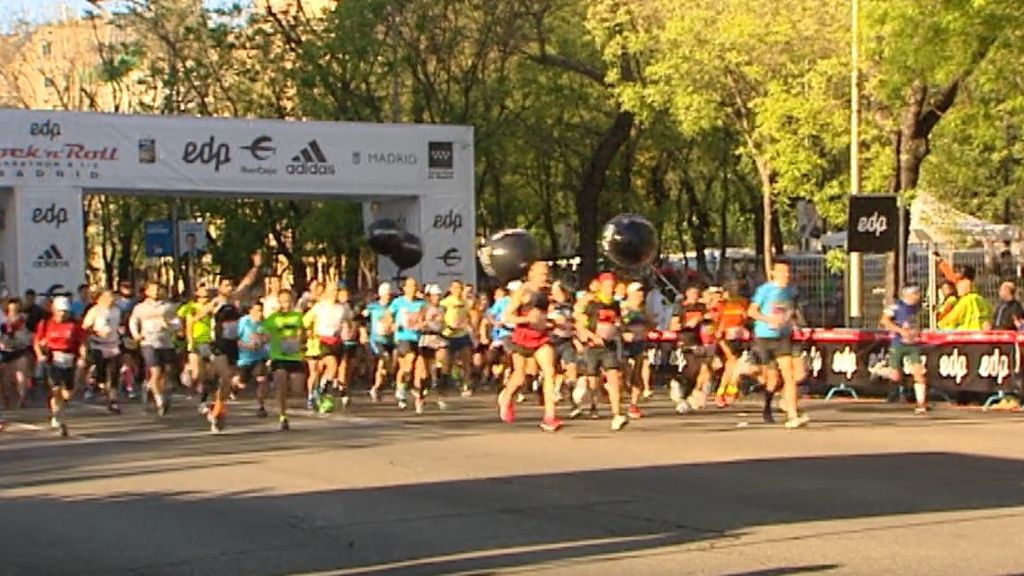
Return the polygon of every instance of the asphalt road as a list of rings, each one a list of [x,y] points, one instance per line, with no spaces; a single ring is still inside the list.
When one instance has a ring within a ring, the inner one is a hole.
[[[79,402],[71,411],[72,438],[58,439],[48,428],[40,408],[6,414],[12,425],[0,437],[0,574],[278,575],[519,574],[712,574],[716,575],[859,574],[1024,574],[1024,415],[942,407],[926,418],[912,416],[907,407],[871,402],[810,403],[811,427],[797,432],[759,424],[754,404],[678,417],[664,400],[648,404],[649,416],[614,435],[606,420],[573,422],[555,436],[538,431],[536,408],[520,407],[520,422],[511,426],[498,423],[489,398],[457,399],[451,411],[417,416],[359,399],[349,412],[324,418],[295,413],[292,432],[276,432],[275,419],[258,420],[246,401],[232,407],[231,426],[222,435],[210,436],[192,405],[182,402],[162,421],[131,404],[120,418]]]

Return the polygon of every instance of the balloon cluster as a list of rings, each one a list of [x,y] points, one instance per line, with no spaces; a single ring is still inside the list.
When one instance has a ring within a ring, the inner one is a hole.
[[[600,240],[602,252],[620,268],[637,269],[653,264],[659,249],[658,233],[652,223],[643,217],[635,214],[622,214],[613,218],[604,226]],[[523,277],[533,262],[540,258],[540,249],[538,243],[527,231],[520,229],[509,229],[498,233],[487,239],[478,254],[482,268],[490,276],[503,283]]]
[[[414,234],[404,231],[393,220],[384,218],[372,222],[367,230],[367,238],[370,248],[380,256],[388,256],[400,271],[414,267],[422,260],[423,250],[421,240]]]

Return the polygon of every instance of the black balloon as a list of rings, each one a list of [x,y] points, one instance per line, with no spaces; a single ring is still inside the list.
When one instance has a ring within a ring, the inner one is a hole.
[[[372,250],[379,255],[386,256],[390,255],[397,251],[400,247],[403,239],[403,232],[399,226],[392,220],[388,219],[380,219],[371,223],[367,231],[369,245]]]
[[[401,270],[405,270],[413,267],[421,262],[423,254],[423,250],[421,240],[413,234],[406,232],[402,235],[398,248],[390,254],[391,261]]]
[[[611,219],[603,228],[601,239],[602,250],[607,257],[618,266],[629,268],[645,266],[653,262],[657,254],[659,245],[657,232],[654,226],[644,217],[634,214],[621,214]]]
[[[538,243],[527,231],[520,229],[510,229],[495,234],[485,242],[478,255],[481,265],[486,273],[504,283],[522,277],[533,263],[540,258],[540,249]]]

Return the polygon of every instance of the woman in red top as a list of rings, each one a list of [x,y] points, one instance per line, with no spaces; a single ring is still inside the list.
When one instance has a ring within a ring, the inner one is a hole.
[[[61,436],[68,436],[68,429],[65,421],[64,406],[74,389],[76,369],[80,358],[84,358],[84,346],[87,338],[79,325],[72,318],[70,312],[70,302],[67,297],[61,296],[54,299],[52,307],[52,317],[40,322],[37,328],[35,343],[36,358],[46,366],[47,379],[51,388],[51,406],[52,414],[51,425],[58,430]]]
[[[548,280],[548,265],[541,261],[536,261],[530,266],[525,284],[510,296],[510,302],[503,318],[504,324],[514,326],[511,338],[512,372],[498,398],[500,416],[502,420],[509,423],[514,422],[515,395],[526,380],[527,366],[531,358],[535,360],[543,376],[544,416],[541,425],[542,430],[553,432],[562,428],[562,422],[556,415],[555,367],[555,352],[550,342],[547,317],[549,305]]]

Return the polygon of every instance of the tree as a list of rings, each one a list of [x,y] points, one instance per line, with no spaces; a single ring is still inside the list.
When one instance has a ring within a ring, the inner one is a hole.
[[[628,20],[630,32],[622,34],[622,45],[604,53],[609,63],[617,60],[622,51],[647,55],[647,64],[639,71],[638,80],[617,86],[620,101],[648,122],[660,111],[668,111],[683,134],[695,136],[716,128],[736,133],[743,145],[737,150],[753,163],[761,189],[765,266],[772,261],[774,197],[810,196],[816,199],[839,186],[842,163],[836,159],[843,149],[843,59],[836,47],[845,45],[844,13],[837,4],[808,0],[780,3],[769,0],[661,0],[632,2],[614,2],[616,17],[604,25],[620,30]]]

